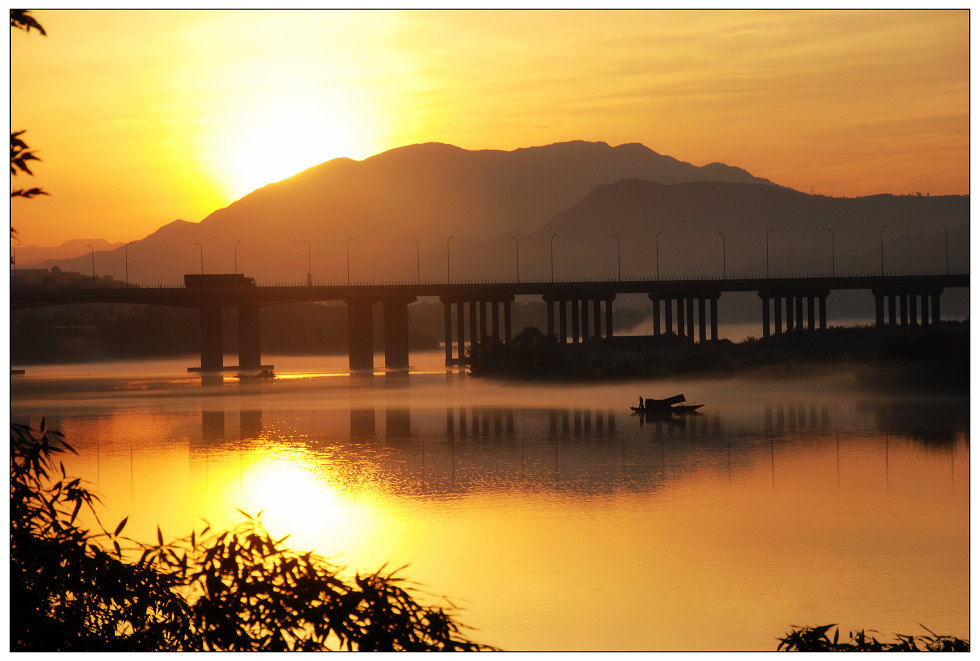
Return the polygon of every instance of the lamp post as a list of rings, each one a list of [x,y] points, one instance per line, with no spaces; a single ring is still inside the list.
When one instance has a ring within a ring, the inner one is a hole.
[[[887,224],[881,226],[880,231],[880,248],[881,270],[881,275],[884,275],[883,256],[883,231],[887,226]]]
[[[203,253],[203,248],[200,243],[196,242],[193,244],[198,246],[200,251],[200,264],[201,272],[202,276],[204,274]]]
[[[520,283],[519,258],[519,241],[516,236],[510,236],[515,242],[516,266],[516,281]]]
[[[128,246],[133,242],[128,242],[124,245],[125,263],[125,278],[126,286],[129,287],[128,268]]]
[[[349,250],[350,242],[354,240],[353,238],[348,238],[346,245],[347,267],[347,285],[350,285],[350,254]]]
[[[447,284],[451,283],[450,270],[450,240],[455,237],[453,235],[449,235],[446,242],[447,248]]]
[[[91,253],[92,273],[92,279],[94,282],[95,278],[95,274],[94,253],[94,248],[89,244],[85,244],[86,246],[90,248]]]
[[[420,245],[418,240],[414,238],[410,239],[415,242],[417,255],[417,283],[420,283]]]
[[[946,245],[946,274],[949,275],[949,231],[947,226],[944,224],[940,226],[942,226],[945,231]]]
[[[832,270],[831,274],[833,278],[835,275],[835,239],[834,232],[832,228],[827,228],[831,235],[832,243],[832,248],[831,252],[832,258]]]
[[[620,237],[615,232],[611,235],[616,239],[617,245],[617,278],[620,282],[622,280],[621,271],[621,248]]]
[[[238,273],[237,254],[237,246],[240,242],[240,240],[236,240],[234,244],[234,273],[236,274]]]
[[[723,232],[719,231],[718,234],[722,237],[723,251],[723,279],[726,279],[726,243],[725,236]]]
[[[660,279],[659,260],[659,250],[660,236],[662,233],[662,231],[658,231],[656,237],[656,279],[658,280]]]
[[[312,286],[311,256],[311,247],[309,242],[304,240],[303,243],[307,244],[308,252],[308,265],[307,282],[308,286]]]
[[[551,268],[551,281],[554,282],[554,250],[553,248],[554,244],[554,240],[558,235],[556,233],[551,236],[550,242]]]
[[[766,235],[766,276],[768,279],[770,275],[769,264],[769,235],[773,230],[773,228],[768,228]]]

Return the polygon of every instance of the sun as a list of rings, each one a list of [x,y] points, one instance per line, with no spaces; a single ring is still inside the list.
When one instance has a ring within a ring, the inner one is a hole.
[[[361,132],[354,122],[339,121],[336,117],[307,108],[275,108],[265,112],[259,117],[251,117],[241,122],[241,128],[228,134],[230,145],[226,165],[227,186],[232,196],[239,197],[268,184],[287,178],[317,164],[342,156],[356,158],[360,156]]]

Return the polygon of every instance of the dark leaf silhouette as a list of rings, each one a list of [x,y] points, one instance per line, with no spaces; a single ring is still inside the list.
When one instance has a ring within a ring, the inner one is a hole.
[[[453,605],[424,605],[398,575],[384,570],[347,579],[345,570],[310,552],[298,553],[285,547],[263,528],[259,517],[243,512],[245,521],[233,530],[212,533],[208,525],[168,544],[158,526],[156,545],[151,546],[119,536],[129,519],[125,517],[111,534],[102,528],[92,504],[98,500],[75,479],[53,478],[57,454],[72,450],[59,434],[12,423],[10,473],[11,499],[10,602],[11,649],[17,651],[248,651],[255,650],[472,651],[493,649],[467,639],[452,614]],[[82,527],[75,517],[86,507],[100,529],[94,533]],[[111,551],[99,542],[105,538],[111,539]],[[125,562],[125,557],[140,557],[137,562]]]
[[[46,36],[46,31],[34,17],[30,15],[30,10],[22,9],[10,9],[10,22],[11,28],[21,29],[28,33],[33,29]]]

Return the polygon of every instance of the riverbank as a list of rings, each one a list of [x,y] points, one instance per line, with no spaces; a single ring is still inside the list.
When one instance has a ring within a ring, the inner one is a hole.
[[[545,381],[582,381],[640,379],[699,374],[732,374],[748,370],[771,369],[774,375],[795,374],[802,363],[830,366],[847,363],[857,367],[857,380],[866,386],[964,393],[969,390],[969,322],[950,321],[923,328],[883,327],[832,327],[823,332],[795,331],[764,339],[751,338],[739,343],[722,340],[700,344],[674,336],[646,337],[622,337],[576,345],[562,344],[541,334],[536,328],[525,329],[508,345],[479,344],[471,354],[471,373],[476,376]]]

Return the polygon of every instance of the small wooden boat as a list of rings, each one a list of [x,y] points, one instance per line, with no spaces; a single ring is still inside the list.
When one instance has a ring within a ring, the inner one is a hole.
[[[684,414],[695,413],[704,404],[680,404],[686,401],[684,394],[676,395],[675,396],[663,399],[641,399],[643,406],[631,406],[630,409],[636,414],[648,416],[659,416],[677,414]]]

